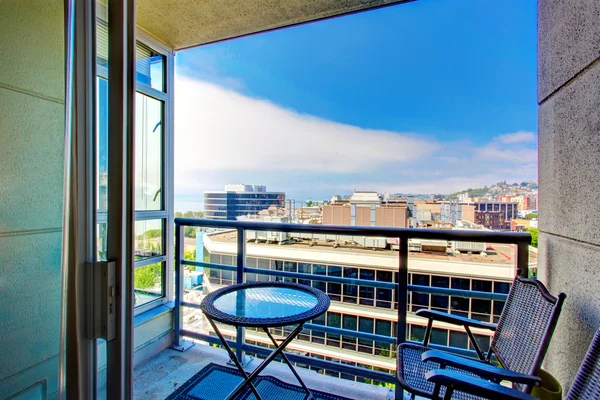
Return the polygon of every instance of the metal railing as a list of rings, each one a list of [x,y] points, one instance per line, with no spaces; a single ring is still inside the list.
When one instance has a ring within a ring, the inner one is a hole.
[[[244,282],[245,274],[250,273],[297,279],[345,284],[395,290],[397,305],[397,324],[396,337],[387,336],[309,323],[304,326],[310,330],[365,339],[397,345],[406,341],[407,295],[409,291],[427,294],[442,295],[474,299],[506,301],[506,294],[414,285],[408,284],[408,239],[423,239],[474,242],[482,242],[516,245],[516,267],[520,269],[523,276],[528,276],[530,233],[463,230],[448,230],[347,226],[292,224],[263,222],[175,218],[175,274],[174,347],[180,347],[181,337],[188,337],[216,344],[220,343],[218,337],[183,329],[181,307],[199,308],[198,304],[184,301],[183,266],[196,266],[235,272],[235,283]],[[273,232],[314,233],[334,235],[397,238],[399,246],[398,252],[399,262],[397,282],[388,282],[264,269],[246,267],[246,231],[266,231]],[[237,234],[237,262],[235,266],[196,261],[185,260],[183,248],[184,229],[187,226],[236,230]],[[396,378],[392,374],[291,353],[286,353],[291,361],[315,367],[389,383],[396,383]],[[235,348],[239,359],[243,359],[244,352],[250,352],[261,355],[266,355],[271,351],[266,348],[245,343],[244,328],[237,328],[236,341],[229,344]],[[429,347],[438,348],[467,356],[476,357],[476,351],[432,344],[430,342]],[[401,397],[401,391],[397,391],[396,398]]]

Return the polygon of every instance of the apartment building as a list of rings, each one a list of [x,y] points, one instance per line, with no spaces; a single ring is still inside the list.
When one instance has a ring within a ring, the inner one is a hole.
[[[248,241],[246,251],[246,266],[252,268],[390,282],[398,282],[398,253],[388,248],[375,250],[351,243],[351,238],[345,238],[347,246],[333,246],[334,240],[325,238],[312,245],[302,238],[289,233],[284,244],[254,240]],[[300,279],[293,279],[248,273],[246,280],[253,281],[286,280],[313,286],[327,293],[333,302],[326,314],[311,323],[390,336],[396,335],[397,303],[395,290]],[[409,259],[409,284],[500,293],[507,293],[515,272],[514,262],[499,254],[494,256],[430,254],[411,252]],[[391,344],[306,330],[288,348],[294,352],[357,366],[370,366],[392,372],[395,367],[395,347]],[[488,322],[497,322],[504,302],[461,298],[412,292],[409,296],[407,334],[416,341],[424,337],[427,321],[415,315],[416,311],[422,308],[439,310]],[[231,231],[211,233],[203,238],[205,262],[235,266],[237,262],[236,232]],[[467,334],[459,327],[437,322],[433,326],[432,343],[469,349]],[[235,283],[235,272],[215,269],[205,270],[204,293]],[[258,345],[267,345],[270,341],[265,334],[257,331],[247,331],[246,340]],[[476,337],[484,349],[489,345],[490,331],[477,330]],[[328,374],[350,379],[355,379],[329,370]],[[233,337],[235,330],[224,327],[226,333]],[[283,336],[286,327],[274,332]]]

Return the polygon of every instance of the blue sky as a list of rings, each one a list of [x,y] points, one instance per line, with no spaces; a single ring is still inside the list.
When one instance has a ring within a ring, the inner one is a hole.
[[[261,183],[294,199],[325,199],[334,194],[349,194],[355,189],[385,192],[441,193],[504,181],[537,179],[536,30],[536,2],[527,0],[495,1],[491,0],[419,1],[182,51],[176,57],[175,137],[176,145],[176,208],[200,208],[203,190],[221,190],[225,183]]]

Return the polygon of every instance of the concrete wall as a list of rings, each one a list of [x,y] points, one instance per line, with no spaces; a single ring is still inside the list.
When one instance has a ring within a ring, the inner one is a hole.
[[[595,331],[600,325],[600,285],[597,277],[600,270],[600,209],[598,205],[598,196],[600,192],[600,2],[596,0],[538,0],[538,84],[539,120],[539,263],[538,272],[541,279],[547,283],[551,292],[564,291],[568,296],[544,366],[559,379],[566,389],[570,386]]]
[[[351,226],[351,206],[325,205],[322,207],[323,219],[323,224],[332,225],[338,225]]]
[[[466,221],[474,223],[475,221],[475,206],[471,205],[461,205],[461,210],[462,208],[461,215],[461,220]]]
[[[61,283],[61,239],[63,180],[64,102],[64,13],[62,0],[8,0],[0,3],[0,198],[0,399],[22,392],[21,398],[53,398],[57,391]]]
[[[378,207],[376,210],[376,226],[388,227],[405,228],[407,227],[408,213],[408,207]]]
[[[356,206],[355,211],[355,226],[371,226],[371,210],[370,206]]]

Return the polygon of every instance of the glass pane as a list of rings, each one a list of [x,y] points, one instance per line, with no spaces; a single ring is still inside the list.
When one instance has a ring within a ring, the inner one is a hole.
[[[359,331],[361,332],[370,333],[374,333],[374,318],[359,317]],[[370,347],[374,346],[373,345],[373,341],[372,340],[364,339],[359,339],[359,344],[363,346]],[[366,352],[366,348],[362,350]],[[361,350],[359,347],[359,351]]]
[[[134,274],[134,298],[135,306],[137,307],[163,296],[162,273],[164,267],[164,263],[160,262],[141,267],[135,269]]]
[[[490,281],[481,280],[473,279],[472,282],[472,288],[471,290],[475,291],[488,292],[492,292],[492,282]]]
[[[451,331],[450,332],[450,346],[454,347],[463,348],[468,348],[468,337],[466,333],[465,332]]]
[[[95,207],[97,211],[96,261],[107,261],[107,221],[108,155],[108,80],[97,76],[96,83],[96,156],[95,176],[96,182],[96,192]],[[97,2],[96,13],[96,58],[98,74],[106,77],[108,62],[108,38],[107,9],[101,2]],[[96,396],[98,400],[107,398],[106,389],[107,359],[106,342],[101,339],[96,339],[97,350],[96,355],[97,391]]]
[[[502,282],[494,282],[494,292],[497,293],[503,293],[508,294],[510,287],[510,283]]]
[[[147,85],[159,91],[164,91],[165,58],[148,47],[143,44],[138,42],[136,46],[136,78],[137,82]]]
[[[136,197],[135,206],[136,210],[163,210],[162,199],[163,139],[163,102],[136,92],[135,161],[135,189]]]
[[[327,312],[327,326],[331,327],[340,328],[341,326],[341,314],[332,312]],[[340,336],[336,334],[327,333],[327,345],[330,345],[338,347],[340,346],[339,340]]]
[[[165,255],[163,243],[164,239],[163,224],[163,219],[158,220],[136,221],[135,224],[135,259],[139,260],[150,257]]]
[[[354,331],[357,331],[357,317],[352,315],[343,315],[343,329]],[[352,336],[342,336],[342,340],[345,348],[352,350],[356,349],[355,348],[356,342],[356,338]]]
[[[425,327],[421,326],[413,325],[411,329],[411,335],[409,339],[411,340],[418,341],[422,342],[424,340],[425,332]]]
[[[107,223],[98,223],[97,226],[97,240],[96,238],[97,243],[96,260],[99,261],[107,261]]]
[[[331,300],[336,301],[341,301],[341,284],[335,283],[327,283],[328,293]],[[328,266],[328,276],[341,277],[342,275],[342,268],[334,266]]]
[[[432,343],[446,346],[447,345],[448,335],[448,331],[444,329],[433,328],[432,331],[430,341]]]
[[[97,261],[105,261],[107,256],[106,252],[107,234],[106,224],[108,207],[107,198],[107,188],[108,178],[107,174],[108,164],[108,97],[108,84],[107,79],[97,78],[97,103],[96,150],[96,178],[97,192],[96,199],[97,221],[98,225],[97,230]]]
[[[326,267],[325,265],[313,264],[313,275],[326,275]],[[312,282],[312,286],[322,291],[327,293],[327,284],[326,282],[313,280]]]

